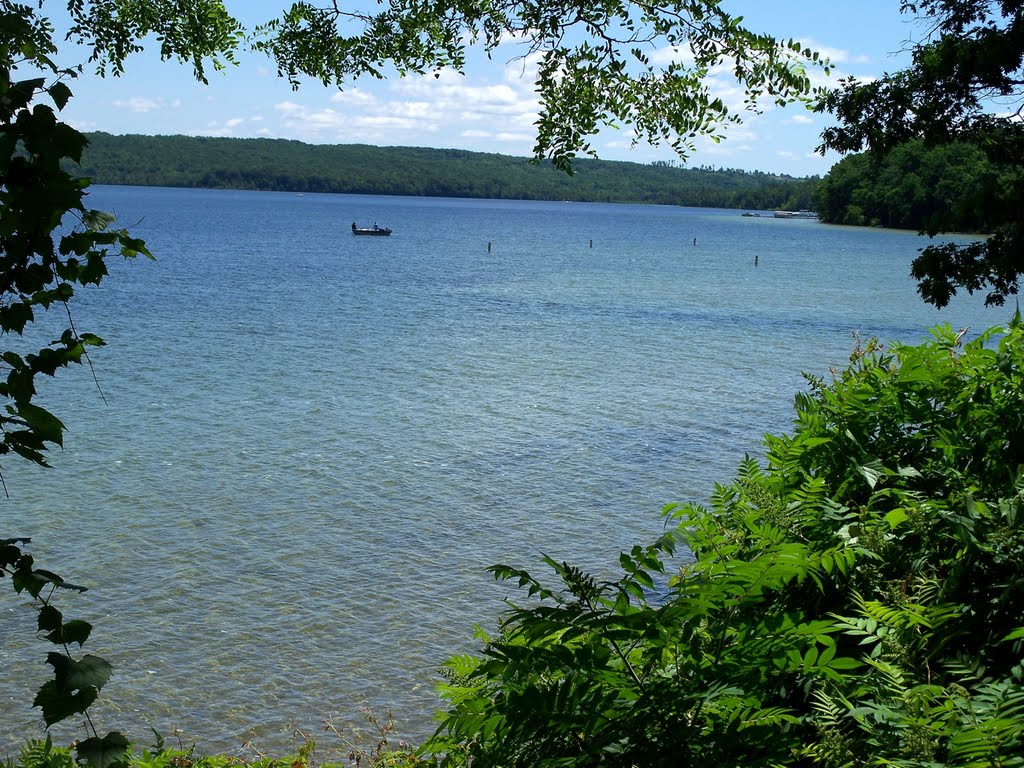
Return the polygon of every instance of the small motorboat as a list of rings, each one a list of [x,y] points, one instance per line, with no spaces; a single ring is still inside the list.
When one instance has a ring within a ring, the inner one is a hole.
[[[360,228],[354,221],[351,226],[352,232],[354,235],[361,236],[390,236],[392,233],[392,229],[379,227],[375,222],[372,228]]]

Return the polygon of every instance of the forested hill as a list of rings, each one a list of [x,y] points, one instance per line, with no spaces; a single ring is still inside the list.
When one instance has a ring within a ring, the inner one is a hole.
[[[851,154],[835,164],[818,186],[816,209],[822,221],[841,224],[870,225],[920,230],[930,232],[991,232],[1005,210],[992,202],[1020,184],[1021,172],[1018,166],[994,163],[980,147],[967,143],[950,142],[934,146],[919,140],[905,142],[886,154],[876,155],[871,153]]]
[[[693,206],[763,209],[812,207],[814,180],[734,170],[675,167],[665,163],[653,165],[585,159],[577,160],[572,178],[543,163],[537,166],[522,158],[457,150],[357,145],[311,145],[291,140],[132,135],[116,136],[105,133],[90,133],[80,172],[101,184],[113,184],[371,194],[654,203]]]

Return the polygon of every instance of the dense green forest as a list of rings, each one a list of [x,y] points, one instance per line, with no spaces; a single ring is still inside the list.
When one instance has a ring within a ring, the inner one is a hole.
[[[953,230],[986,231],[991,205],[991,190],[1000,184],[1000,168],[989,161],[980,148],[965,144],[948,144],[930,147],[920,140],[906,143],[883,155],[868,153],[849,155],[836,164],[818,186],[815,207],[821,220],[831,223],[893,227],[935,232]]]
[[[120,136],[90,132],[80,171],[96,183],[113,184],[369,194],[650,203],[708,207],[793,210],[811,207],[817,178],[798,178],[737,170],[677,167],[670,163],[643,164],[585,159],[576,160],[572,177],[546,163],[536,164],[525,158],[458,150],[358,145],[311,145],[292,140],[129,135]]]

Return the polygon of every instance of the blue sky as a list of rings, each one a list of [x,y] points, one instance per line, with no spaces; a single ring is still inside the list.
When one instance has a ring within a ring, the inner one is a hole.
[[[76,96],[63,114],[78,129],[125,133],[287,138],[313,143],[358,143],[456,148],[521,156],[532,154],[536,105],[532,84],[521,63],[511,62],[517,51],[501,47],[489,62],[483,55],[471,55],[464,76],[445,71],[438,80],[431,76],[381,81],[361,80],[343,91],[308,82],[295,92],[277,75],[271,62],[249,54],[224,74],[211,72],[209,86],[194,81],[190,68],[160,61],[148,52],[129,59],[125,76],[100,78],[89,71],[70,85]],[[800,42],[829,56],[833,66],[832,81],[845,75],[872,78],[905,65],[907,41],[921,36],[923,28],[899,14],[899,0],[834,0],[827,2],[780,0],[723,0],[723,8],[744,16],[747,28]],[[813,154],[819,135],[829,118],[792,107],[749,116],[742,125],[729,127],[724,142],[699,141],[687,164],[804,175],[825,173],[837,157]],[[601,158],[647,163],[676,157],[667,147],[630,146],[632,133],[605,130],[592,143]],[[281,0],[227,0],[227,7],[247,24],[265,19],[286,4]],[[66,51],[62,63],[75,63],[75,53]],[[735,86],[723,80],[724,93],[728,96]],[[820,73],[814,77],[815,83],[828,83]]]

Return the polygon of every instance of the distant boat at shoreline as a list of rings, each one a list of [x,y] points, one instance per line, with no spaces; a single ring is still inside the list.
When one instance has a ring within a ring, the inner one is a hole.
[[[786,211],[780,210],[774,211],[773,218],[784,219],[812,219],[817,220],[818,216],[816,212],[804,209],[797,211]]]

